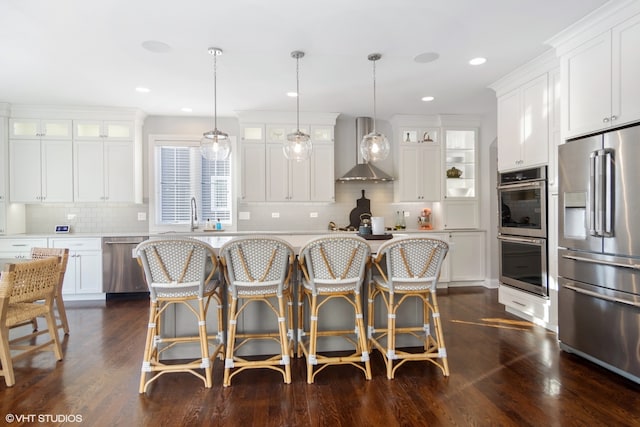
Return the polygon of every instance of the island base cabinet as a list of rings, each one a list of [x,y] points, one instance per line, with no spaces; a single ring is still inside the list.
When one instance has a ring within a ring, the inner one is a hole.
[[[182,304],[173,304],[164,311],[161,321],[161,331],[162,337],[171,338],[185,336],[198,336],[198,322],[196,317],[192,311]],[[163,352],[161,356],[161,360],[184,359],[196,359],[201,357],[200,345],[198,341],[177,345],[170,348]],[[217,302],[212,299],[207,313],[206,320],[207,334],[210,336],[215,335],[218,329],[217,312]],[[197,301],[190,301],[186,304],[190,304],[197,313],[198,309]],[[148,310],[145,314],[148,318]],[[213,348],[210,344],[210,352]]]

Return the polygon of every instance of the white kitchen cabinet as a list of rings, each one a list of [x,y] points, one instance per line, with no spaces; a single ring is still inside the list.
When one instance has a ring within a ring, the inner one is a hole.
[[[30,256],[31,248],[38,247],[47,248],[47,238],[6,238],[0,239],[0,258],[29,258]]]
[[[561,54],[561,71],[564,83],[564,90],[562,100],[562,112],[564,136],[571,137],[629,123],[640,119],[640,81],[637,77],[640,73],[640,15],[636,15],[615,26],[611,29]]]
[[[71,129],[72,121],[63,119],[11,118],[9,122],[10,130],[9,134],[11,139],[72,139],[72,134]]]
[[[316,142],[313,147],[313,153],[311,159],[311,200],[322,202],[335,202],[335,197],[334,157],[334,146],[333,142],[329,143],[324,143]]]
[[[117,140],[129,141],[134,139],[134,122],[125,120],[121,121],[115,120],[74,120],[74,139],[89,140],[101,140],[108,138],[110,141]]]
[[[241,143],[265,143],[265,124],[241,124]]]
[[[264,202],[266,198],[266,182],[265,178],[266,174],[265,170],[266,164],[265,155],[266,157],[265,144],[261,143],[242,143],[240,147],[241,153],[241,195],[240,197],[243,202]]]
[[[451,257],[448,253],[443,262],[441,266],[440,275],[438,282],[438,287],[442,287],[446,288],[451,279]],[[419,235],[443,241],[444,242],[449,243],[449,233],[429,233],[427,234],[421,234]]]
[[[477,200],[445,200],[442,204],[442,215],[444,219],[443,228],[446,229],[475,229],[479,227],[479,210]]]
[[[451,128],[443,130],[443,147],[444,167],[445,171],[442,174],[444,185],[444,198],[449,199],[453,198],[468,199],[476,198],[477,190],[477,129],[473,128]]]
[[[12,202],[23,203],[60,202],[73,202],[73,164],[72,143],[71,139],[61,139],[41,138],[39,139],[14,139],[10,141],[10,198]]]
[[[546,73],[539,76],[506,94],[498,97],[498,170],[502,171],[543,165],[548,163],[549,130],[550,90],[548,74]]]
[[[0,201],[0,234],[2,234],[6,233],[6,208],[5,203],[4,201]]]
[[[64,296],[90,294],[102,294],[102,263],[101,238],[49,238],[49,246],[53,248],[69,248],[69,255],[67,267],[64,279],[62,292]]]
[[[134,150],[134,142],[130,140],[111,139],[101,138],[102,139],[74,140],[74,186],[76,202],[124,202],[133,203],[135,199],[135,188],[133,184],[135,179]]]
[[[397,179],[394,193],[397,202],[402,202],[441,201],[441,153],[439,144],[429,143],[402,143],[399,148],[398,179]]]
[[[281,144],[266,143],[266,197],[267,201],[310,201],[310,160],[298,161],[290,161],[285,158]]]
[[[485,281],[485,237],[484,232],[471,232],[455,232],[449,233],[450,259],[450,279],[452,282],[463,281]]]

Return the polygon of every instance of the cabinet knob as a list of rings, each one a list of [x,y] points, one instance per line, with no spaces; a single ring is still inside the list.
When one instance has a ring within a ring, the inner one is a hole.
[[[603,117],[603,122],[606,123],[607,123],[611,120],[607,117],[605,117],[604,119]]]
[[[612,115],[614,116],[611,116],[611,121],[613,121],[617,120],[617,116],[616,115]]]

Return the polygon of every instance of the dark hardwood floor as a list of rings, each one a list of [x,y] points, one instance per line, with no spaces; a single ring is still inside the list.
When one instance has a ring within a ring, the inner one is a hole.
[[[223,363],[215,363],[213,389],[204,389],[201,381],[188,374],[166,375],[153,384],[146,395],[138,395],[139,373],[146,327],[148,302],[144,300],[66,303],[72,334],[63,340],[64,360],[57,363],[49,352],[18,361],[15,365],[16,386],[8,389],[0,378],[0,415],[28,416],[46,414],[55,425],[74,420],[72,415],[81,417],[82,425],[107,426],[167,425],[284,426],[585,426],[640,425],[640,386],[587,361],[559,350],[555,334],[505,313],[503,306],[497,303],[497,291],[480,288],[456,288],[438,292],[451,375],[448,379],[433,364],[409,363],[398,369],[395,380],[387,380],[381,357],[373,353],[373,379],[367,382],[360,371],[350,367],[331,367],[318,375],[315,385],[306,384],[304,359],[293,359],[293,384],[283,385],[281,376],[273,371],[257,370],[238,374],[229,388],[221,388]],[[38,421],[23,425],[43,425]]]

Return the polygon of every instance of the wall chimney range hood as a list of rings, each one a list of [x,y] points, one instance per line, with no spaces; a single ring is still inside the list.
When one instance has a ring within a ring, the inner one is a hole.
[[[392,177],[378,168],[367,162],[362,163],[358,163],[344,175],[336,181],[338,182],[347,182],[356,181],[360,182],[364,181],[373,182],[384,182],[393,181]],[[359,159],[359,143],[366,134],[371,133],[373,120],[368,117],[358,117],[356,120],[356,139],[355,143],[356,149],[356,163]]]

